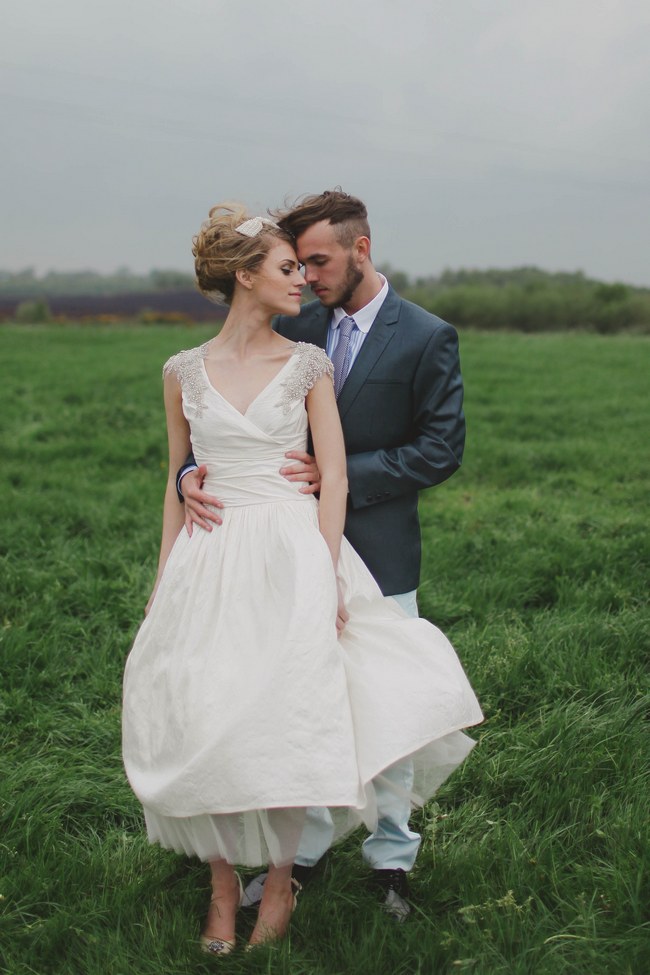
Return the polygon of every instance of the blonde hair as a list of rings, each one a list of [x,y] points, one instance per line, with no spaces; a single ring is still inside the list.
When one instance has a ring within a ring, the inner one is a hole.
[[[251,217],[240,203],[225,202],[211,208],[208,220],[203,223],[197,235],[193,237],[192,253],[195,259],[195,270],[198,287],[206,297],[218,300],[223,299],[228,305],[232,300],[236,282],[236,271],[244,269],[253,271],[261,265],[272,245],[280,239],[294,245],[294,240],[289,232],[271,223],[264,223],[261,232],[252,238],[239,232],[235,229]]]

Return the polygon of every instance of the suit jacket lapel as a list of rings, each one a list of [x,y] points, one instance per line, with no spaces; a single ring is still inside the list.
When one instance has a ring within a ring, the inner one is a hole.
[[[344,384],[338,399],[339,414],[343,418],[351,406],[372,369],[395,334],[394,324],[398,321],[401,300],[391,287],[389,292],[366,337]]]

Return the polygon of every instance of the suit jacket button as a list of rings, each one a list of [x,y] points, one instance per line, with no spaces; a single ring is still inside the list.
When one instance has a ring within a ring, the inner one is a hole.
[[[371,502],[373,499],[374,498],[370,495],[366,496],[366,502]]]

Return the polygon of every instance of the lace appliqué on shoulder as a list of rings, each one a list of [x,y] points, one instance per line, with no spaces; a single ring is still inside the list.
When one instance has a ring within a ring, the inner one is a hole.
[[[333,381],[334,367],[324,350],[313,344],[298,342],[293,354],[299,360],[288,379],[281,383],[282,393],[278,404],[284,413],[289,413],[292,403],[299,399],[304,399],[308,392],[323,375],[328,374]]]
[[[170,358],[163,367],[163,378],[173,371],[179,383],[186,401],[196,408],[198,417],[202,414],[204,406],[203,395],[206,388],[206,384],[201,367],[202,361],[206,357],[209,343],[205,343],[201,346],[190,350],[183,350]]]

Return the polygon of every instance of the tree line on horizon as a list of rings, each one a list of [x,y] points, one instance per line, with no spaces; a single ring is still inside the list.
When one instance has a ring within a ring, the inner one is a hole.
[[[609,283],[589,278],[582,272],[548,272],[533,266],[504,269],[447,269],[437,275],[413,277],[384,263],[378,266],[398,293],[458,327],[485,330],[514,330],[530,332],[583,329],[606,333],[629,331],[650,333],[650,289],[617,282]],[[40,277],[29,267],[19,272],[0,271],[0,297],[4,304],[15,302],[15,319],[27,321],[37,304],[40,321],[49,318],[48,300],[78,296],[97,297],[156,294],[169,296],[166,314],[173,316],[175,296],[197,290],[193,275],[181,271],[154,269],[145,274],[136,274],[124,267],[108,275],[90,270],[71,272],[50,271]]]

